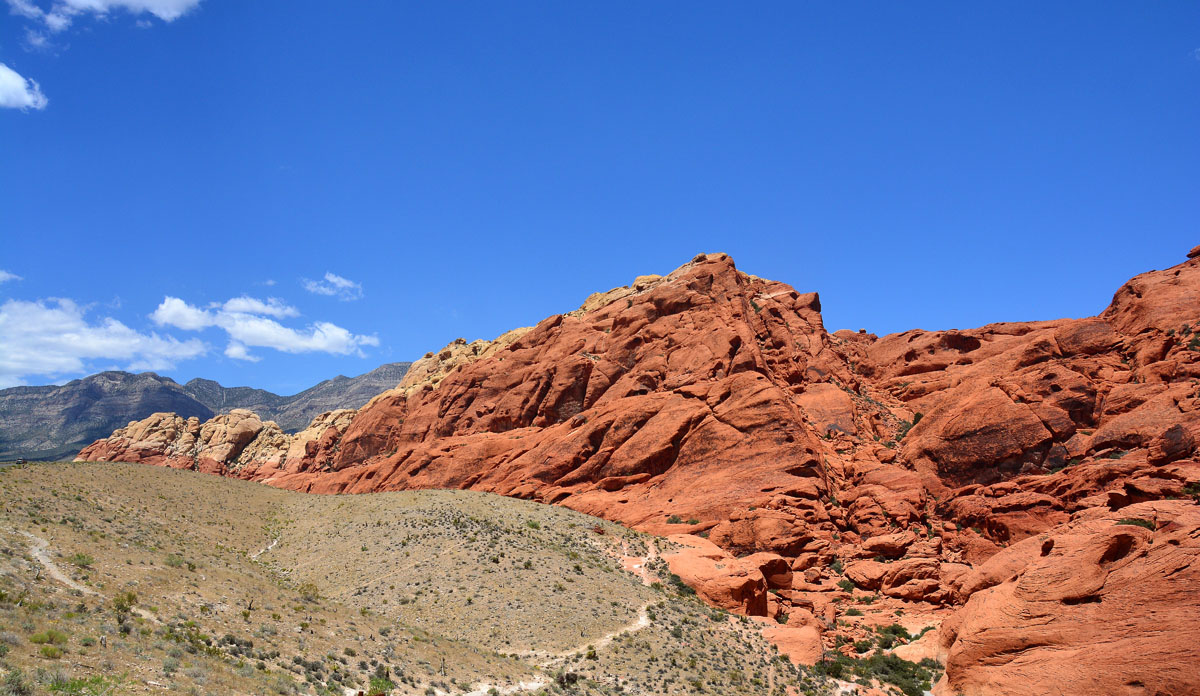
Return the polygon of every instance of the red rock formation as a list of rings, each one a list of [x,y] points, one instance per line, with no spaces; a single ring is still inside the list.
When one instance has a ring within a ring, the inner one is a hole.
[[[941,647],[948,670],[935,693],[940,694],[1193,694],[1200,685],[1200,643],[1196,639],[1200,608],[1194,591],[1200,584],[1200,507],[1191,501],[1158,501],[1131,505],[1116,513],[1097,508],[1080,515],[1075,521],[1006,549],[968,577],[963,588],[967,603],[941,628]],[[1154,530],[1130,523],[1139,520]]]
[[[204,426],[160,413],[82,451],[80,458],[186,466],[315,493],[359,493],[407,488],[470,488],[564,505],[659,534],[692,534],[671,565],[708,602],[760,617],[805,610],[828,624],[854,605],[927,611],[938,617],[965,601],[952,630],[940,633],[948,651],[947,682],[988,693],[1013,688],[999,670],[974,670],[975,662],[995,663],[1007,647],[976,649],[976,638],[1008,620],[1004,614],[972,610],[1014,577],[1040,577],[1043,560],[1023,540],[1064,533],[1097,516],[1166,499],[1200,495],[1200,258],[1133,278],[1098,318],[990,325],[973,330],[914,331],[880,337],[863,332],[825,332],[816,295],[738,272],[726,255],[700,256],[666,277],[640,277],[630,286],[594,295],[579,309],[492,341],[459,341],[415,364],[402,386],[377,397],[357,412],[326,414],[292,438],[245,412],[220,416]],[[780,642],[811,646],[813,629],[825,637],[861,627],[777,630]],[[1196,607],[1178,597],[1173,576],[1152,574],[1151,596]],[[1037,670],[1074,657],[1074,648],[1042,652]],[[1098,615],[1077,609],[1054,609],[1085,628]],[[1082,669],[1106,674],[1096,684],[1111,685],[1111,670],[1097,661]],[[1200,691],[1200,680],[1164,681],[1165,694],[1180,683]],[[1007,607],[1029,600],[1015,589]]]

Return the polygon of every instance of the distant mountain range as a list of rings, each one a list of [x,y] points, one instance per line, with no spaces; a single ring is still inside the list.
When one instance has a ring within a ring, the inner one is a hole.
[[[338,408],[359,408],[377,394],[398,385],[412,363],[402,362],[386,364],[353,378],[339,375],[292,396],[281,396],[268,391],[246,387],[225,387],[215,381],[197,378],[181,384],[151,372],[134,374],[120,371],[103,372],[62,385],[16,387],[0,390],[0,459],[54,459],[73,456],[85,446],[133,420],[142,419],[156,412],[173,412],[185,417],[196,416],[203,420],[235,408],[251,409],[265,420],[273,420],[287,432],[303,429],[315,415]]]

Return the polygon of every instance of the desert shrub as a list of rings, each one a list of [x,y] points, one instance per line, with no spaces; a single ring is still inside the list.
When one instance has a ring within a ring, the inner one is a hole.
[[[100,676],[95,676],[83,678],[70,678],[63,673],[48,686],[48,691],[54,694],[63,694],[69,696],[99,696],[114,693],[118,681]]]
[[[682,580],[679,576],[673,573],[667,572],[666,574],[666,578],[673,590],[678,594],[686,596],[693,595],[695,594],[695,590],[684,582]]]
[[[118,593],[113,599],[112,602],[114,610],[119,616],[128,615],[137,602],[137,595],[131,592]]]
[[[14,668],[9,670],[0,686],[0,696],[34,696],[35,692],[33,684],[28,681],[23,673],[20,669]]]
[[[49,659],[57,659],[63,655],[63,651],[59,648],[53,645],[44,645],[39,649],[39,654],[43,657]]]
[[[918,424],[923,417],[922,413],[919,412],[914,414],[914,418],[911,422],[907,421],[902,422],[897,433],[896,440],[902,440],[914,426]]]
[[[897,640],[910,640],[912,637],[904,627],[894,623],[887,626],[877,626],[875,629],[879,635],[878,644],[880,648],[886,650],[892,648],[895,644]]]
[[[54,629],[49,629],[43,632],[32,635],[29,639],[31,643],[38,644],[62,645],[67,642],[68,638],[67,634]]]
[[[1139,526],[1154,531],[1156,528],[1154,522],[1136,518],[1122,518],[1115,523],[1118,525],[1126,525]]]
[[[846,616],[862,616],[864,615],[862,611],[856,608],[851,608],[846,611]]]
[[[683,519],[678,515],[672,515],[668,517],[667,522],[669,524],[683,524]]]
[[[297,589],[298,593],[303,600],[310,602],[314,602],[320,599],[320,592],[318,587],[313,582],[304,582]]]
[[[852,592],[856,587],[855,583],[848,578],[843,578],[837,582],[838,587],[842,588],[845,592]]]
[[[74,553],[68,560],[71,564],[84,569],[88,568],[94,564],[95,560],[92,556],[82,553]]]
[[[889,654],[877,653],[865,659],[856,659],[837,653],[832,657],[817,663],[813,668],[814,673],[848,681],[859,679],[866,680],[875,679],[896,687],[907,696],[920,696],[932,687],[932,683],[940,666],[934,661],[927,659],[914,663]]]

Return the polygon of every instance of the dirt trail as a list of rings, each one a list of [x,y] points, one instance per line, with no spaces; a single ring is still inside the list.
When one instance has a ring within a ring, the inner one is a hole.
[[[270,543],[270,544],[251,555],[252,560],[256,559],[263,554],[271,550],[279,543],[280,537],[275,537]]]
[[[87,595],[96,596],[102,596],[102,594],[75,581],[52,560],[48,552],[49,542],[45,539],[26,531],[17,530],[19,534],[28,538],[31,542],[30,551],[32,556],[46,569],[47,575],[71,589]],[[134,607],[131,612],[155,624],[161,623],[154,615],[147,611]]]
[[[586,643],[561,652],[531,651],[520,653],[521,657],[542,658],[537,667],[546,671],[574,655],[586,652],[589,648],[597,650],[605,648],[622,635],[639,631],[650,626],[649,612],[650,602],[641,607],[636,620],[607,633]],[[649,541],[647,555],[640,557],[628,556],[628,544],[622,540],[622,561],[624,569],[637,576],[647,586],[655,580],[649,573],[647,567],[658,555],[657,545]],[[537,676],[530,680],[502,687],[485,683],[463,696],[487,696],[490,688],[504,696],[541,689],[549,684],[548,677]]]
[[[79,592],[90,595],[98,596],[99,593],[76,582],[67,574],[52,560],[47,552],[49,545],[48,541],[29,532],[19,530],[20,534],[28,538],[32,543],[30,551],[34,558],[45,568],[48,575],[59,582]]]

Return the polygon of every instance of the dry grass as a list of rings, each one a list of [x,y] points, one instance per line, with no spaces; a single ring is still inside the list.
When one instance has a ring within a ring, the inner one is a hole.
[[[620,568],[621,549],[646,549],[652,538],[566,509],[465,491],[424,491],[353,496],[314,496],[184,471],[125,464],[42,464],[0,469],[0,659],[13,686],[25,681],[38,693],[341,694],[347,689],[371,690],[372,678],[387,676],[393,694],[512,692],[521,681],[529,693],[752,694],[824,691],[814,678],[777,657],[750,624],[707,609],[693,599],[650,587]],[[22,532],[46,540],[46,559],[69,577],[57,578],[33,555],[38,544]],[[126,593],[137,594],[130,610],[122,612],[114,601]],[[21,691],[0,681],[0,695]]]

